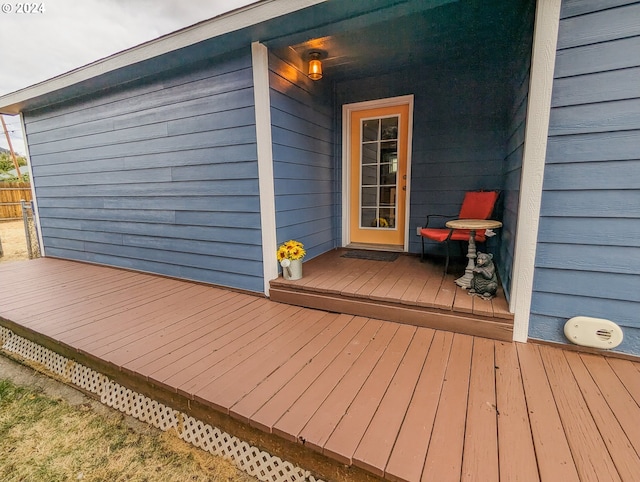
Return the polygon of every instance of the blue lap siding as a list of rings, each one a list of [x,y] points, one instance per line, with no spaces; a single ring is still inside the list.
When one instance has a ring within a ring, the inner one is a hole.
[[[98,92],[58,105],[53,105],[24,113],[45,250],[49,256],[100,263],[256,291],[263,289],[255,121],[250,49],[246,49]]]
[[[564,1],[562,7],[554,81],[540,224],[529,335],[534,338],[564,342],[563,327],[567,319],[579,315],[611,319],[623,328],[625,339],[618,351],[640,355],[640,158],[640,84],[638,80],[640,72],[640,1],[588,2]]]
[[[466,190],[500,190],[502,186],[502,167],[504,155],[505,105],[503,78],[497,77],[492,67],[472,63],[447,67],[411,69],[380,77],[340,83],[337,87],[339,104],[352,103],[381,98],[414,94],[414,108],[412,151],[410,221],[408,231],[410,252],[418,254],[421,250],[420,237],[416,235],[416,227],[424,225],[428,214],[446,214],[454,216],[458,213]],[[444,254],[444,248],[428,241],[425,248],[429,254]]]
[[[511,101],[507,111],[506,146],[503,167],[503,182],[501,199],[503,227],[499,231],[500,240],[497,264],[505,294],[510,300],[513,277],[513,267],[515,255],[515,247],[520,199],[520,188],[522,173],[522,166],[525,144],[525,136],[527,107],[529,95],[529,86],[531,54],[533,35],[533,21],[535,5],[531,3],[526,6],[522,13],[523,24],[518,37],[514,45],[515,50],[509,67],[510,75],[509,90],[511,94]]]
[[[272,54],[269,59],[270,71],[270,90],[275,200],[276,210],[276,232],[278,244],[294,238],[304,244],[309,259],[336,247],[338,243],[336,236],[336,186],[335,182],[333,113],[330,92],[326,92],[327,82],[315,83],[286,61]]]

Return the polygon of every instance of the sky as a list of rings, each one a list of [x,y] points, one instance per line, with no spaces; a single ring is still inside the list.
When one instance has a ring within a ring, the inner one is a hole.
[[[17,12],[21,3],[8,0],[0,0],[0,95],[4,95],[48,79],[121,51],[223,13],[255,2],[255,0],[47,0],[40,2],[30,2],[38,7],[34,13]],[[18,116],[4,116],[10,134],[13,147],[17,153],[24,154],[25,150]],[[3,132],[0,126],[0,147],[9,148]]]

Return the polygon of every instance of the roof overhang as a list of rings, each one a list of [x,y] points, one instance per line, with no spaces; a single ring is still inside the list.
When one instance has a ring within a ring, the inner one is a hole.
[[[114,73],[131,66],[181,49],[262,23],[278,17],[322,3],[327,0],[265,0],[218,16],[107,57],[53,78],[0,97],[0,114],[15,115],[28,108],[38,105],[37,99],[102,76],[103,82],[94,82],[93,88],[106,87],[119,77]],[[163,61],[163,71],[168,67]],[[227,51],[231,46],[225,45]]]
[[[331,0],[262,0],[113,55],[40,83],[0,97],[0,113],[13,114],[49,108],[104,91],[157,79],[179,69],[189,68],[222,55],[234,55],[242,49],[248,52],[252,42],[258,41],[266,45],[274,54],[301,69],[309,51],[320,49],[327,53],[322,63],[328,81],[338,82],[383,75],[411,68],[475,68],[493,65],[496,72],[504,72],[505,61],[513,50],[514,32],[521,28],[522,11],[534,0],[466,0],[368,0],[364,2]]]

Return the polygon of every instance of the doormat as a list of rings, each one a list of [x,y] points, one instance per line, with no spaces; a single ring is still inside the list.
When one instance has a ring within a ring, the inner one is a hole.
[[[367,260],[382,261],[390,262],[394,261],[399,257],[400,253],[396,252],[373,251],[367,250],[349,250],[340,256],[342,257]]]

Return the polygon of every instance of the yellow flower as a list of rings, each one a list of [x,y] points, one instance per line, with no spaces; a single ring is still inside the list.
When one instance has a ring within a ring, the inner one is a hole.
[[[296,246],[290,250],[290,258],[294,260],[299,259],[300,259],[305,255],[305,251],[301,248]]]
[[[307,254],[303,247],[303,244],[294,240],[290,240],[280,245],[277,251],[277,258],[279,262],[285,259],[294,260],[301,259]]]

